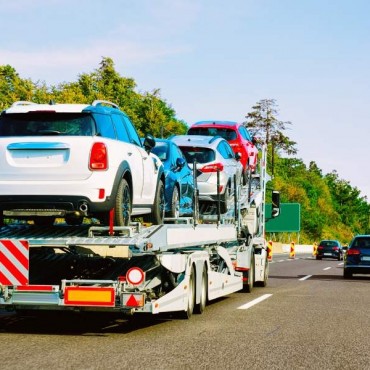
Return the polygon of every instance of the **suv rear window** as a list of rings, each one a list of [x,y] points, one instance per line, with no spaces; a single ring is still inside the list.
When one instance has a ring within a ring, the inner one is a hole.
[[[196,127],[188,129],[188,133],[190,135],[198,135],[215,136],[219,136],[227,140],[228,141],[237,139],[237,135],[235,131],[231,129],[225,128],[205,127]]]
[[[356,238],[353,243],[351,247],[360,248],[370,249],[370,238],[366,238],[362,237],[363,238]]]
[[[329,247],[338,246],[338,242],[334,241],[321,241],[319,245],[325,247]]]
[[[213,150],[208,148],[200,147],[185,147],[181,146],[180,148],[184,155],[188,163],[191,164],[195,161],[199,163],[206,163],[211,162],[215,160],[215,154]]]
[[[30,136],[53,135],[78,136],[91,136],[95,134],[95,124],[93,119],[90,114],[78,113],[34,112],[36,113],[4,114],[0,116],[0,136]]]

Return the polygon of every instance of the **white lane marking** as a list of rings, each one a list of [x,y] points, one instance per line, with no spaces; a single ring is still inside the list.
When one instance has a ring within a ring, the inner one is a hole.
[[[248,309],[253,306],[272,296],[272,294],[265,294],[260,297],[250,302],[238,307],[238,309]]]
[[[299,279],[299,281],[303,281],[308,279],[313,276],[311,275],[306,275],[308,276],[304,276],[304,277]]]
[[[284,262],[286,260],[280,260],[277,262]]]
[[[337,264],[339,265],[337,266],[341,266],[345,264],[342,262]]]
[[[331,267],[327,267],[323,269],[324,271],[327,270],[331,269]]]

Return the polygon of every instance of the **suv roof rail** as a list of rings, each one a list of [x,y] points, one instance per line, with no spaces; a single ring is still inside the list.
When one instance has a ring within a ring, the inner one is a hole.
[[[34,105],[38,104],[33,102],[27,101],[18,101],[14,102],[11,106],[11,107],[22,106],[30,105]]]
[[[117,109],[119,109],[119,106],[116,104],[112,102],[104,100],[94,100],[92,104],[92,106],[98,106],[104,104],[109,105]]]

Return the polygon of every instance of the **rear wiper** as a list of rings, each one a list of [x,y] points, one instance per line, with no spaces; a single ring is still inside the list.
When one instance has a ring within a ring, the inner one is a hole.
[[[41,135],[59,135],[63,134],[62,132],[54,130],[39,130],[37,133]]]

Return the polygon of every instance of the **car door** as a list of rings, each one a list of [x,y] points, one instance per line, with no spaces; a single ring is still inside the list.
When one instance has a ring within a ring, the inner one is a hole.
[[[135,128],[128,117],[123,116],[125,125],[131,146],[129,152],[129,161],[133,182],[133,186],[135,190],[133,197],[133,204],[149,205],[153,204],[157,185],[158,164],[155,157],[150,155],[142,146],[140,138]]]
[[[178,182],[180,185],[180,203],[181,213],[191,213],[192,209],[192,202],[194,189],[194,185],[193,172],[188,165],[186,160],[182,152],[175,144],[171,145],[173,154],[173,165],[175,169],[177,166],[177,174]],[[179,158],[183,159],[185,161],[185,165],[181,168],[178,168],[176,163]]]

